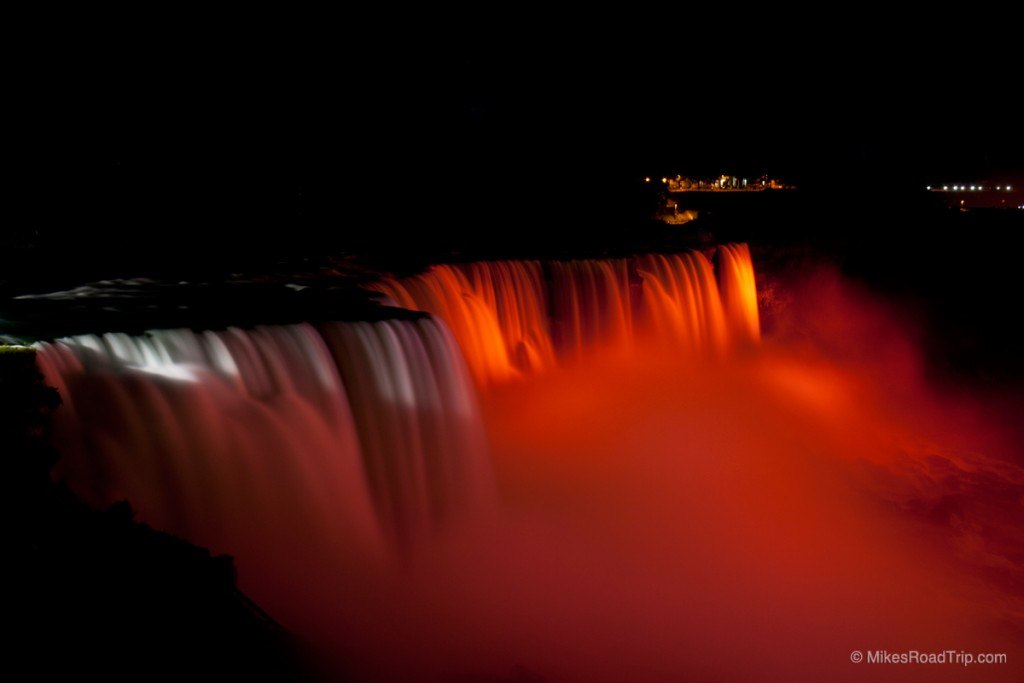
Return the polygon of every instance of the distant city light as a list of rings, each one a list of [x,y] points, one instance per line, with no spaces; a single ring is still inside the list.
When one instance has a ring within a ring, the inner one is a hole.
[[[645,177],[644,180],[645,183],[649,183],[651,180],[651,178],[649,177]]]
[[[1008,184],[1005,189],[1007,190],[1005,191],[1011,191],[1011,188]]]
[[[927,187],[926,185],[926,190],[929,190],[929,192],[932,188],[929,184]]]
[[[662,184],[667,183],[667,178],[665,177],[664,176],[661,180]]]
[[[996,189],[998,191],[1002,189],[1001,186],[996,186],[995,190]]]
[[[971,191],[975,191],[977,189],[976,186],[971,185],[970,188]]]
[[[943,186],[943,190],[946,191],[948,191],[948,186]]]

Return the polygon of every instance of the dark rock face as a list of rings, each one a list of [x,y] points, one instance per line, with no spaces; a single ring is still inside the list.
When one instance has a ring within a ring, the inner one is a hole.
[[[212,556],[208,551],[137,522],[127,502],[99,511],[90,509],[49,478],[49,470],[58,456],[46,444],[47,417],[61,403],[56,391],[43,385],[32,350],[3,347],[0,357],[0,443],[3,447],[3,521],[8,573],[3,596],[7,626],[10,633],[8,666],[47,678],[69,675],[93,676],[101,680],[231,679],[236,680],[305,680],[312,676],[300,663],[299,648],[286,633],[236,588],[233,561],[229,556]]]

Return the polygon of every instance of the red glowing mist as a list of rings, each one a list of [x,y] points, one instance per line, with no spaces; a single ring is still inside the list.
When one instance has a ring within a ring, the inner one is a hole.
[[[626,297],[627,263],[554,265],[556,310],[572,312],[554,323],[563,359],[586,358],[512,384],[485,384],[484,407],[505,513],[419,560],[400,606],[392,604],[390,622],[404,624],[373,642],[382,652],[403,653],[376,673],[415,677],[424,670],[454,673],[507,672],[518,664],[551,680],[622,681],[683,680],[1020,680],[1024,661],[1024,474],[1019,451],[991,403],[951,399],[927,385],[912,334],[891,314],[826,270],[790,288],[793,305],[775,317],[775,334],[753,353],[746,344],[760,339],[753,268],[746,248],[720,251],[717,292],[709,263],[701,257],[640,257],[632,265],[642,284]],[[1007,663],[973,666],[854,663],[852,651],[1007,653]],[[726,348],[745,354],[693,353]]]
[[[1019,681],[1024,667],[1024,460],[996,400],[947,395],[926,383],[911,329],[828,271],[788,286],[789,309],[773,314],[773,334],[760,339],[753,267],[746,247],[720,248],[715,269],[700,253],[601,262],[505,263],[435,268],[419,278],[380,285],[398,303],[432,312],[449,324],[478,382],[500,504],[451,523],[410,547],[364,553],[322,524],[290,539],[280,533],[261,543],[262,531],[237,525],[247,542],[234,541],[242,586],[255,600],[360,681],[527,680],[531,672],[549,681],[947,681]],[[406,441],[418,433],[457,439],[457,423],[444,416],[446,400],[427,402],[412,388],[454,385],[454,379],[432,379],[445,353],[412,353],[398,344],[379,367],[349,359],[359,387],[352,400],[385,401],[398,417],[384,424],[372,402],[352,410],[360,430],[374,429],[376,454],[400,470]],[[1007,663],[973,666],[854,663],[851,651],[1007,653]],[[305,468],[288,485],[317,485],[315,449],[307,449]],[[312,380],[308,391],[287,397],[295,417],[308,395],[326,391]],[[242,485],[232,478],[202,483],[228,494]],[[301,504],[301,489],[275,498]],[[284,525],[289,506],[275,505],[274,516]],[[433,367],[426,378],[415,375],[416,361]],[[477,413],[460,403],[463,420]]]

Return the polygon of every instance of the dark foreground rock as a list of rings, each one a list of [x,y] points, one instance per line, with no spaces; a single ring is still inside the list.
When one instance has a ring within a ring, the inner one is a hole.
[[[99,511],[89,508],[48,477],[56,456],[45,444],[47,417],[60,403],[55,390],[43,386],[31,349],[0,347],[0,444],[3,454],[3,527],[7,573],[3,596],[8,668],[48,680],[62,680],[65,676],[103,680],[307,680],[312,676],[303,664],[298,643],[236,588],[233,561],[136,522],[127,502]]]

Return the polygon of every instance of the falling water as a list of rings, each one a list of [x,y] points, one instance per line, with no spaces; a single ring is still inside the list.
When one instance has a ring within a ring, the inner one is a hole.
[[[628,350],[638,343],[670,343],[692,354],[724,352],[738,345],[760,340],[754,272],[749,249],[744,243],[718,247],[719,272],[717,279],[710,260],[701,252],[642,255],[627,259],[557,261],[548,263],[499,261],[435,266],[415,277],[383,280],[373,286],[397,306],[433,313],[448,322],[480,384],[486,385],[553,367],[557,360],[578,360],[597,349]]]
[[[760,327],[754,269],[748,245],[744,244],[727,244],[718,249],[720,275],[719,280],[722,299],[728,322],[732,326],[731,335],[739,342],[756,342],[760,340]]]
[[[58,433],[63,435],[61,475],[95,505],[123,498],[133,500],[146,520],[218,548],[230,548],[251,524],[283,539],[295,534],[335,536],[365,547],[379,547],[383,533],[409,541],[465,505],[479,505],[487,496],[486,447],[468,367],[482,385],[540,372],[603,347],[626,349],[645,339],[667,340],[690,352],[722,351],[734,340],[757,338],[756,295],[749,252],[744,244],[722,247],[718,282],[709,260],[699,252],[598,261],[538,262],[492,262],[438,266],[412,279],[383,281],[376,286],[399,305],[436,314],[417,320],[208,331],[162,330],[138,338],[118,333],[87,335],[41,344],[39,356],[44,375],[65,397]]]
[[[65,404],[57,416],[62,456],[59,474],[91,503],[104,504],[127,497],[146,521],[223,551],[235,551],[239,543],[296,538],[329,538],[346,552],[378,553],[389,535],[408,540],[462,508],[486,504],[489,493],[486,453],[474,390],[455,343],[444,326],[428,317],[419,320],[289,326],[196,333],[186,330],[156,331],[140,337],[117,334],[79,336],[39,345],[39,363],[48,381],[59,389]]]
[[[503,381],[527,369],[542,369],[553,365],[554,353],[547,327],[547,315],[541,265],[537,262],[476,263],[458,267],[447,265],[435,266],[423,274],[402,280],[385,280],[375,286],[400,307],[431,312],[445,321],[453,332],[474,375],[483,381]]]

